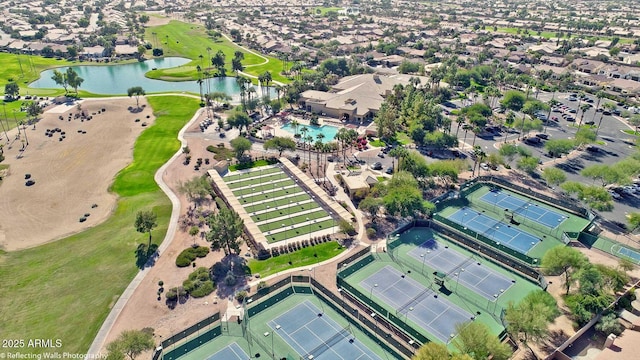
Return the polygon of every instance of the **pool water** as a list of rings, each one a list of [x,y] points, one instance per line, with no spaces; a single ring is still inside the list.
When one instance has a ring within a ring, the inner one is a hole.
[[[327,125],[320,126],[310,125],[306,125],[308,131],[306,136],[312,136],[314,143],[317,139],[317,135],[321,133],[325,136],[322,140],[324,143],[329,142],[334,140],[336,134],[339,129],[338,127]],[[281,129],[294,134],[296,133],[295,128],[289,123],[281,127]],[[301,130],[305,125],[298,125],[297,130],[298,134],[302,134]]]

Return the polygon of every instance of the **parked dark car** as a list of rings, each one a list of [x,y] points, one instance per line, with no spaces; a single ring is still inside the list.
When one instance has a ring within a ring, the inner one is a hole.
[[[536,137],[529,137],[524,139],[525,143],[533,145],[537,145],[541,143],[542,141],[540,138]]]
[[[549,135],[545,133],[539,133],[535,135],[537,137],[541,139],[545,139],[545,140],[549,138]]]
[[[382,168],[382,164],[380,162],[376,162],[372,165],[372,169],[375,170],[381,170]]]

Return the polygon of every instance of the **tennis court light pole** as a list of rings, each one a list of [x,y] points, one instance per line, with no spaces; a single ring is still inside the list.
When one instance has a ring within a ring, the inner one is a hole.
[[[378,284],[376,283],[371,287],[370,292],[370,301],[372,304],[372,295],[373,289],[378,287]]]
[[[272,354],[272,358],[275,358],[274,347],[274,334],[273,329],[270,333],[271,337],[271,346]]]

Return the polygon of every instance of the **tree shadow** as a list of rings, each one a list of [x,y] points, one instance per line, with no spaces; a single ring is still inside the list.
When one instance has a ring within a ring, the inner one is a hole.
[[[151,244],[148,248],[147,244],[140,243],[137,248],[135,252],[136,260],[136,266],[141,270],[147,267],[150,267],[154,265],[158,256],[158,251],[157,253],[158,245],[156,244]]]
[[[569,336],[562,330],[554,330],[549,333],[549,337],[540,345],[541,350],[542,350],[546,353],[552,353],[557,348],[569,339]]]
[[[235,254],[231,254],[226,256],[220,261],[216,263],[211,267],[210,272],[212,278],[217,287],[217,294],[219,298],[227,298],[234,295],[237,291],[246,289],[248,283],[247,279],[249,272],[245,259]]]

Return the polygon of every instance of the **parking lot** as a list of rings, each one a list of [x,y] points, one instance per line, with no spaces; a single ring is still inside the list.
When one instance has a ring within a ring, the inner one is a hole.
[[[569,93],[540,93],[537,99],[546,103],[553,98],[560,103],[557,111],[552,111],[543,132],[545,135],[538,140],[528,141],[517,140],[527,134],[500,132],[490,133],[486,132],[476,138],[475,145],[479,146],[488,154],[498,151],[500,144],[507,141],[526,148],[531,151],[533,156],[540,158],[542,162],[552,162],[566,173],[567,180],[596,185],[600,184],[580,175],[580,171],[589,166],[597,164],[604,164],[611,165],[635,153],[635,137],[622,131],[632,129],[625,120],[614,114],[624,109],[617,105],[617,111],[605,112],[597,112],[595,108],[598,100],[595,96],[587,94],[587,98],[591,101],[572,99]],[[582,116],[582,112],[578,107],[586,102],[592,105],[584,114],[582,125],[589,126],[591,121],[596,126],[600,123],[597,141],[589,152],[585,148],[579,156],[568,160],[550,158],[544,147],[544,143],[549,139],[573,139],[577,130],[577,126]],[[635,193],[620,191],[620,196],[614,200],[614,211],[599,213],[603,218],[620,223],[626,222],[625,215],[632,212],[637,212],[640,205],[640,191]],[[461,145],[467,152],[471,151],[471,145],[474,135],[469,131],[465,144]],[[605,103],[613,103],[607,99],[601,99],[599,108],[603,108]],[[516,130],[518,122],[523,118],[521,113],[516,115]],[[530,138],[541,132],[533,131],[529,134]],[[461,127],[459,137],[463,141],[464,135]],[[461,106],[460,100],[455,100],[456,106]],[[556,122],[553,117],[557,118]]]

